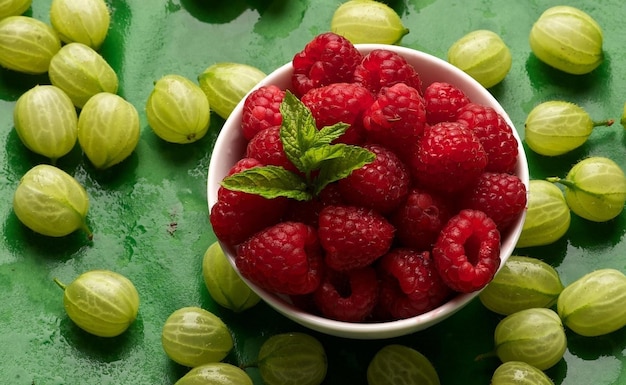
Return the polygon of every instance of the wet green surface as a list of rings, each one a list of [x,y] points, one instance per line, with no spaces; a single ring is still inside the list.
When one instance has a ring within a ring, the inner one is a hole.
[[[3,240],[0,244],[0,291],[4,295],[0,309],[0,383],[17,385],[134,384],[172,384],[187,370],[169,361],[160,346],[160,330],[169,313],[183,306],[202,306],[221,316],[235,334],[236,349],[226,360],[239,365],[251,364],[261,343],[271,334],[301,329],[262,304],[240,316],[213,305],[200,275],[202,254],[214,240],[207,217],[206,178],[211,149],[223,120],[213,114],[210,134],[193,145],[169,145],[158,139],[147,126],[143,106],[155,79],[172,72],[194,79],[209,65],[223,60],[253,65],[267,72],[286,62],[316,34],[327,30],[338,0],[149,0],[108,1],[113,14],[111,31],[101,51],[120,76],[120,94],[139,108],[143,131],[136,152],[123,163],[107,171],[96,171],[77,148],[57,164],[84,184],[92,201],[88,219],[95,236],[91,243],[80,232],[58,240],[37,235],[22,226],[11,210],[11,197],[20,177],[31,167],[47,160],[26,150],[13,130],[12,107],[20,94],[36,84],[48,82],[45,76],[27,76],[0,69],[0,214]],[[559,1],[496,1],[406,0],[389,1],[412,31],[400,43],[445,58],[447,49],[457,38],[474,29],[490,29],[500,34],[513,53],[513,68],[503,83],[491,89],[521,132],[526,114],[539,102],[552,99],[572,100],[585,108],[594,119],[619,118],[626,98],[626,57],[623,1],[567,2],[590,13],[605,30],[605,61],[595,72],[584,76],[569,76],[544,66],[530,53],[527,38],[532,23],[543,10]],[[391,341],[417,348],[432,360],[444,384],[486,384],[499,361],[491,357],[476,363],[475,357],[492,349],[492,331],[499,319],[475,301],[447,321],[426,331],[390,341],[351,341],[315,334],[325,345],[330,360],[326,384],[364,384],[367,364],[376,350]],[[78,329],[64,314],[61,290],[53,283],[53,277],[68,282],[86,270],[104,268],[120,272],[133,280],[142,298],[138,321],[123,335],[109,340],[93,337]],[[626,213],[603,225],[575,218],[567,237],[548,247],[520,250],[522,254],[539,257],[555,265],[566,284],[595,268],[613,267],[626,272]],[[603,337],[585,338],[569,333],[569,348],[561,362],[547,372],[558,385],[606,385],[626,382],[626,329]],[[586,145],[566,156],[550,160],[528,152],[532,177],[563,176],[574,162],[587,155],[610,156],[626,169],[624,129],[619,124],[594,131]],[[48,22],[49,0],[34,0],[27,14]],[[247,371],[261,384],[254,368]]]

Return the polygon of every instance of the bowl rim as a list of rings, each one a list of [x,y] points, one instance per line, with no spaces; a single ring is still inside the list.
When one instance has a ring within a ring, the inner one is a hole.
[[[218,240],[230,262],[244,282],[267,303],[278,312],[295,322],[312,330],[339,337],[357,339],[381,339],[397,337],[413,333],[431,327],[454,314],[479,295],[480,290],[469,293],[460,293],[438,307],[420,315],[404,319],[372,323],[355,323],[335,320],[309,313],[296,307],[284,296],[269,292],[259,287],[242,276],[236,267],[233,256],[235,250]],[[422,68],[428,66],[439,67],[463,82],[462,91],[471,94],[478,94],[501,115],[511,127],[518,144],[518,158],[515,173],[522,181],[528,191],[529,181],[529,171],[527,159],[520,136],[509,116],[494,96],[471,76],[444,60],[428,53],[403,46],[379,44],[354,44],[361,53],[366,54],[377,49],[387,49],[397,52],[410,62],[419,61],[423,64]],[[213,148],[219,148],[231,155],[245,145],[245,140],[237,128],[241,120],[243,105],[247,96],[255,90],[263,86],[284,82],[285,73],[292,73],[293,67],[290,61],[276,69],[249,91],[238,104],[225,122]],[[208,170],[207,191],[207,199],[209,211],[216,202],[219,183],[232,165],[225,166],[217,161],[225,155],[212,152]],[[501,260],[498,272],[513,253],[521,233],[526,214],[525,209],[507,231],[500,248]],[[475,98],[468,95],[471,101]],[[424,82],[423,87],[429,84]]]

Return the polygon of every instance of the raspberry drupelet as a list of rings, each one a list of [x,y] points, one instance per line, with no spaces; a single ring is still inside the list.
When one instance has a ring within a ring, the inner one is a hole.
[[[267,85],[259,88],[253,91],[247,96],[243,106],[242,115],[242,132],[245,139],[250,140],[259,132],[270,127],[276,126],[280,126],[282,122],[282,116],[280,112],[280,105],[284,98],[285,91],[274,85]]]

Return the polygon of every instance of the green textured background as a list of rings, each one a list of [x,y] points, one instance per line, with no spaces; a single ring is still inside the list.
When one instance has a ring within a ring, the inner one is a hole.
[[[95,236],[90,244],[80,232],[58,240],[39,236],[22,226],[12,211],[11,198],[20,177],[31,167],[47,160],[27,151],[14,132],[11,113],[17,97],[36,84],[49,82],[45,76],[27,76],[0,69],[0,179],[2,240],[0,247],[0,383],[20,385],[135,384],[173,384],[187,370],[167,359],[160,345],[160,330],[169,313],[183,306],[201,306],[220,315],[233,331],[237,345],[227,360],[240,366],[253,362],[260,345],[271,334],[302,329],[262,304],[240,316],[220,308],[212,302],[201,279],[201,261],[204,251],[215,239],[210,227],[206,199],[206,178],[211,150],[223,120],[213,114],[210,134],[193,145],[172,145],[159,140],[147,125],[143,108],[154,81],[171,72],[195,79],[207,66],[220,61],[247,63],[268,72],[290,60],[314,35],[328,30],[333,12],[341,0],[108,0],[112,13],[112,27],[101,52],[120,76],[120,94],[139,109],[143,128],[140,143],[131,158],[106,172],[93,169],[77,147],[57,164],[77,178],[85,186],[92,201],[88,219]],[[490,29],[500,34],[513,53],[513,66],[506,79],[491,90],[507,110],[521,135],[526,114],[539,102],[560,98],[581,104],[595,119],[613,118],[619,121],[626,96],[625,14],[622,0],[568,1],[592,15],[605,31],[605,61],[595,72],[584,76],[569,76],[542,65],[530,52],[527,37],[533,21],[547,8],[561,1],[451,0],[387,1],[400,15],[410,31],[400,44],[445,58],[448,47],[465,33],[477,29]],[[382,341],[352,341],[315,334],[325,345],[330,359],[326,384],[366,384],[365,368],[376,350],[388,343],[402,343],[418,349],[433,361],[443,384],[487,384],[499,361],[491,357],[477,362],[474,357],[492,350],[492,332],[500,317],[485,310],[477,300],[438,326],[406,337]],[[113,269],[129,277],[138,288],[142,300],[138,319],[124,335],[111,339],[95,338],[78,329],[64,314],[61,291],[53,282],[53,277],[69,283],[82,272],[97,268]],[[626,217],[625,213],[609,223],[594,224],[575,217],[565,238],[548,247],[519,250],[520,254],[540,257],[555,266],[566,284],[595,268],[612,267],[626,271],[624,234]],[[626,329],[602,337],[584,338],[568,332],[569,347],[563,360],[547,372],[558,385],[606,385],[626,382]],[[618,123],[611,127],[597,129],[584,147],[554,160],[528,153],[532,177],[563,176],[574,162],[587,155],[609,156],[626,168],[623,127]],[[27,14],[47,22],[50,0],[35,0]],[[262,384],[254,368],[248,369],[257,384]]]

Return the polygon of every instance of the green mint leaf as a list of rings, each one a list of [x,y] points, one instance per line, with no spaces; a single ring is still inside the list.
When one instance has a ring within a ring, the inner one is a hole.
[[[320,169],[322,164],[326,161],[332,159],[338,158],[344,156],[344,152],[342,146],[330,145],[326,145],[318,147],[314,147],[306,151],[302,157],[301,160],[308,170],[315,170]]]
[[[342,152],[341,156],[329,159],[323,162],[320,168],[320,172],[315,181],[313,194],[318,194],[326,185],[344,178],[351,174],[354,170],[358,169],[375,160],[375,154],[362,147],[342,144],[336,144],[331,147],[340,147],[336,150]]]
[[[270,199],[278,197],[285,197],[300,200],[308,200],[312,198],[311,194],[306,183],[301,176],[278,166],[265,166],[261,167],[254,167],[224,178],[220,185],[230,190],[239,191],[259,195],[265,198]]]
[[[284,99],[280,106],[280,110],[282,117],[282,123],[280,135],[284,150],[287,157],[299,170],[305,173],[312,170],[307,169],[301,160],[302,157],[307,150],[314,146],[315,140],[318,133],[314,119],[310,111],[297,97],[287,90]]]
[[[340,122],[331,126],[327,126],[318,131],[315,138],[315,146],[326,145],[330,144],[334,140],[338,138],[347,131],[350,126],[348,124]]]

